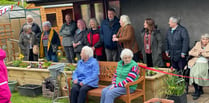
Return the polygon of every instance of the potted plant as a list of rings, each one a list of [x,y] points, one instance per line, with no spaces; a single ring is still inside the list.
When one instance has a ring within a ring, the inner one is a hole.
[[[175,103],[187,103],[187,97],[184,90],[185,90],[185,82],[184,78],[179,77],[177,76],[173,76],[169,75],[165,80],[167,87],[166,92],[165,90],[165,94],[166,94],[168,99],[174,100]]]

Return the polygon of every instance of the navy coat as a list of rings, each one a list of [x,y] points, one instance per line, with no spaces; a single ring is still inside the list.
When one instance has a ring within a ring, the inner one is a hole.
[[[165,46],[166,52],[168,52],[171,59],[175,61],[178,61],[181,57],[181,53],[185,53],[183,54],[188,55],[189,45],[189,36],[187,31],[186,28],[182,27],[184,26],[179,25],[178,26],[173,32],[172,34],[171,32],[171,28],[169,28],[168,32],[167,30],[166,38],[166,42]]]

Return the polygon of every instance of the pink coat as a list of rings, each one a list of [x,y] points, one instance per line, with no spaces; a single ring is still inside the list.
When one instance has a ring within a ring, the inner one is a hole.
[[[10,101],[11,95],[10,90],[8,84],[8,80],[7,69],[4,63],[4,61],[3,61],[6,56],[6,52],[1,49],[0,50],[0,103],[11,103]]]

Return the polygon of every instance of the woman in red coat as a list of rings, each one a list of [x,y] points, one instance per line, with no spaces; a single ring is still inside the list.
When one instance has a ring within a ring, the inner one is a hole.
[[[4,60],[6,56],[6,52],[1,49],[0,50],[0,103],[11,103],[10,101],[11,95],[10,90],[8,84],[8,80],[7,69],[5,65]]]
[[[90,28],[88,34],[87,33],[87,38],[86,42],[87,40],[87,45],[91,47],[94,51],[94,56],[97,60],[101,61],[104,60],[103,49],[103,44],[102,39],[100,35],[98,23],[96,19],[95,18],[91,18],[89,22],[89,24]]]

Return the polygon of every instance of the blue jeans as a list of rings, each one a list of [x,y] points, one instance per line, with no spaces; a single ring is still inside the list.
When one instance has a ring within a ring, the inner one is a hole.
[[[56,53],[53,53],[51,49],[49,49],[48,53],[47,51],[47,47],[44,47],[44,50],[45,56],[48,62],[49,61],[58,62],[58,59]]]
[[[114,103],[114,99],[122,95],[126,94],[126,88],[124,87],[117,87],[110,90],[108,89],[113,85],[111,85],[107,87],[102,90],[102,94],[101,98],[100,103]],[[130,88],[130,93],[133,93],[135,91],[131,89]]]

